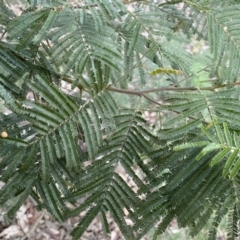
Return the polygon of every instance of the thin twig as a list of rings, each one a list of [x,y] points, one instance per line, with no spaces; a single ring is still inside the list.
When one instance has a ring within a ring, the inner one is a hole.
[[[210,87],[200,87],[202,88],[194,87],[175,87],[173,86],[165,87],[150,89],[141,91],[137,90],[122,89],[113,87],[111,85],[106,88],[109,91],[121,93],[131,95],[141,96],[154,103],[158,105],[162,105],[145,94],[156,92],[169,91],[205,91],[213,91],[217,89],[224,88],[227,86],[235,86],[240,85],[240,82],[235,82],[233,83],[227,84],[223,84]],[[64,76],[58,75],[61,76],[61,79],[69,83],[73,83],[74,80],[68,77]],[[81,90],[82,90],[86,91],[81,84],[77,84],[77,87]]]
[[[163,7],[161,6],[169,5],[178,4],[182,2],[182,0],[172,0],[174,1],[169,1],[162,3],[158,4],[158,7]]]
[[[19,240],[25,240],[28,235],[36,229],[34,228],[36,228],[43,217],[45,213],[44,209],[41,214],[37,219],[33,225],[32,226],[26,234],[25,232],[25,235]]]
[[[141,2],[142,3],[143,2],[147,2],[143,0],[125,0],[121,2],[124,4],[138,3]]]
[[[7,30],[5,29],[0,38],[1,41],[7,32]]]
[[[204,90],[213,91],[216,89],[221,88],[223,88],[229,85],[232,86],[240,85],[240,82],[234,82],[236,83],[217,85],[219,86],[208,87],[204,87],[200,88],[196,87],[165,87],[153,89],[145,90],[141,91],[124,89],[116,88],[111,86],[107,87],[107,90],[111,91],[125,94],[134,95],[138,96],[143,97],[151,102],[155,103],[157,105],[161,106],[162,104],[153,99],[146,95],[148,93],[158,92],[165,91],[200,91]],[[176,110],[175,112],[177,112]]]
[[[235,86],[240,85],[240,82],[236,82],[228,84],[223,84],[210,87],[200,87],[202,88],[194,87],[165,87],[157,88],[146,90],[140,91],[136,90],[132,90],[116,88],[111,86],[107,87],[107,90],[115,92],[123,93],[131,95],[135,95],[142,96],[142,94],[165,91],[197,91],[201,90],[202,91],[206,90],[209,91],[213,91],[217,89],[224,88],[227,86]]]

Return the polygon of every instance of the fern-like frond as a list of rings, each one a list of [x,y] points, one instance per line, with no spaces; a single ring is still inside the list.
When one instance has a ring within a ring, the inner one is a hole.
[[[162,110],[169,110],[178,113],[164,125],[167,128],[175,127],[176,123],[183,125],[183,129],[187,131],[187,127],[190,131],[194,124],[198,125],[196,119],[198,119],[200,115],[203,119],[199,118],[204,122],[207,122],[214,118],[218,118],[220,122],[225,122],[230,123],[234,118],[236,121],[236,126],[238,126],[237,117],[239,111],[238,108],[239,103],[238,102],[237,92],[235,88],[228,88],[230,89],[216,91],[213,93],[202,92],[204,91],[193,93],[168,93],[165,100],[166,104],[160,106],[159,109]],[[189,122],[188,126],[185,121]],[[191,101],[187,100],[191,97]],[[166,135],[167,137],[167,130]]]
[[[15,15],[11,9],[9,9],[2,1],[0,4],[0,14],[1,16],[0,25],[2,25],[6,26],[11,20],[11,19],[15,17]]]
[[[21,116],[26,116],[26,120],[30,122],[35,132],[29,143],[33,147],[37,147],[39,143],[42,158],[43,174],[44,179],[47,180],[47,172],[49,175],[49,168],[48,164],[56,162],[58,157],[63,156],[59,152],[62,147],[67,160],[67,167],[80,167],[79,157],[81,159],[80,153],[77,149],[79,148],[75,138],[81,134],[80,129],[81,128],[85,135],[86,144],[89,151],[89,157],[93,159],[97,152],[99,147],[103,144],[103,138],[102,127],[110,129],[114,129],[114,121],[112,117],[118,111],[114,107],[113,99],[111,97],[107,92],[107,102],[104,93],[100,93],[101,97],[96,95],[96,107],[91,102],[83,106],[79,106],[53,86],[46,88],[47,80],[39,77],[38,79],[39,83],[29,83],[29,87],[44,100],[46,104],[41,104],[31,101],[25,101],[22,106],[18,103],[13,101],[6,91],[2,91],[1,93],[7,104],[10,105],[13,111],[21,112]],[[5,139],[5,143],[15,143],[17,146],[22,145],[28,146],[28,143],[16,138],[11,139],[11,133],[9,138]],[[57,142],[61,139],[61,143]],[[91,126],[91,122],[94,127]]]
[[[223,177],[230,176],[230,178],[234,178],[238,173],[240,166],[238,155],[239,151],[238,144],[236,145],[233,143],[231,135],[234,135],[234,133],[231,133],[226,123],[223,123],[223,126],[220,126],[219,123],[214,120],[214,133],[211,128],[207,129],[202,127],[204,133],[208,138],[212,142],[204,141],[185,143],[177,146],[173,149],[178,150],[195,147],[203,147],[201,151],[196,158],[196,160],[201,160],[202,157],[211,152],[215,152],[215,154],[212,158],[210,165],[211,167],[220,162],[226,160],[223,171]],[[220,150],[217,153],[216,150]]]
[[[228,233],[227,235],[228,239],[237,239],[239,236],[238,218],[238,210],[236,206],[236,204],[233,209],[230,210],[228,217]]]
[[[224,10],[218,10],[218,12],[214,11],[207,11],[208,24],[209,32],[209,38],[212,54],[213,52],[214,64],[210,75],[212,76],[216,75],[219,68],[219,66],[225,69],[225,70],[221,72],[218,76],[222,82],[227,78],[230,79],[227,81],[232,82],[237,77],[239,70],[239,47],[240,43],[238,38],[237,27],[236,27],[239,20],[238,10],[238,6],[235,5],[231,6],[224,7]]]
[[[9,142],[11,138],[3,139],[6,152],[2,151],[2,165],[8,168],[3,170],[2,180],[6,181],[12,177],[10,173],[14,171],[22,173],[31,170],[34,164],[39,172],[39,181],[35,184],[37,196],[43,201],[39,207],[43,206],[60,221],[69,216],[77,214],[86,209],[90,204],[100,204],[99,213],[103,206],[105,214],[109,211],[127,239],[133,239],[133,232],[124,219],[128,217],[122,208],[126,208],[129,213],[134,211],[133,207],[139,200],[136,194],[116,172],[119,164],[135,183],[137,188],[144,188],[144,178],[151,174],[147,167],[142,161],[141,154],[147,154],[152,147],[151,143],[160,141],[145,129],[146,122],[140,117],[142,113],[129,111],[119,112],[113,99],[107,91],[101,91],[83,105],[77,105],[71,98],[64,94],[46,79],[36,76],[35,81],[28,82],[28,86],[35,94],[35,101],[17,101],[2,87],[1,95],[11,110],[17,113],[21,113],[21,118],[27,122],[27,126],[32,129],[30,137],[25,136],[26,131],[19,131],[19,136],[26,139],[22,148],[18,143],[17,135],[13,135],[13,144],[18,145],[17,152],[10,153]],[[81,174],[73,182],[73,187],[70,192],[62,178],[61,173],[71,180],[71,176],[67,176],[69,169],[79,170]],[[87,197],[86,201],[72,212],[66,211],[65,201],[73,202],[77,199]],[[67,168],[64,173],[61,169],[51,170],[55,164],[59,165],[60,161],[64,161]],[[88,156],[84,155],[78,142],[85,142],[88,152]],[[12,114],[10,118],[12,122],[6,123],[12,128],[19,120]],[[87,167],[83,167],[86,160],[93,162]],[[140,174],[136,174],[135,167],[139,168]],[[76,229],[76,238],[80,233]],[[62,200],[61,193],[66,195]],[[55,182],[61,186],[56,188]],[[24,201],[22,197],[19,205]],[[77,182],[81,182],[80,186]]]
[[[152,189],[153,193],[148,195],[149,199],[146,199],[146,203],[140,203],[139,209],[143,209],[139,213],[140,217],[145,220],[143,224],[139,222],[135,227],[143,230],[139,235],[138,240],[142,236],[160,220],[159,215],[162,219],[155,233],[155,238],[166,229],[168,225],[174,217],[178,217],[178,223],[180,227],[189,226],[191,230],[191,235],[196,235],[203,227],[217,208],[222,205],[228,196],[227,191],[231,192],[230,181],[222,179],[221,174],[223,165],[220,167],[216,167],[208,168],[213,154],[208,154],[203,157],[202,160],[196,163],[196,158],[202,148],[192,148],[189,150],[182,150],[175,153],[170,150],[168,152],[168,163],[163,159],[162,167],[167,166],[169,169],[164,178],[166,182],[160,189]],[[168,212],[163,212],[164,207],[168,209]]]
[[[109,212],[121,230],[125,235],[127,239],[133,239],[133,232],[127,224],[124,219],[129,218],[134,224],[135,220],[130,218],[123,210],[125,207],[129,214],[134,212],[135,204],[141,200],[137,196],[137,192],[132,190],[118,172],[122,167],[135,183],[137,188],[145,186],[144,185],[143,177],[135,173],[134,169],[137,163],[140,168],[142,174],[146,174],[150,171],[145,167],[139,154],[146,154],[150,146],[150,141],[145,138],[149,138],[155,141],[154,137],[150,134],[141,126],[144,122],[137,113],[127,112],[115,117],[117,127],[118,131],[115,132],[111,138],[111,142],[100,150],[95,162],[93,162],[82,172],[77,181],[81,183],[71,194],[65,197],[66,200],[86,198],[82,204],[68,214],[66,217],[75,216],[84,210],[91,204],[94,210],[95,206],[101,204],[104,210],[101,214]],[[73,232],[74,237],[81,236],[77,233],[78,226]]]
[[[158,11],[152,12],[137,11],[135,12],[129,12],[124,21],[121,27],[125,30],[122,32],[123,36],[129,43],[129,48],[126,52],[130,62],[131,52],[134,50],[155,63],[158,67],[162,67],[163,63],[159,58],[166,59],[170,65],[174,65],[183,70],[187,72],[189,70],[189,66],[190,56],[182,52],[180,53],[180,49],[175,48],[175,46],[169,42],[165,45],[164,39],[161,39],[162,34],[167,38],[182,40],[171,30],[172,26],[169,22],[164,25],[160,24],[162,22],[167,18],[165,11],[161,11],[159,8]],[[183,64],[176,64],[176,59],[180,59],[178,58],[182,58],[181,63]],[[145,41],[146,48],[144,49],[140,47]],[[148,36],[147,39],[143,34],[139,34],[146,32]],[[125,29],[129,30],[127,33]]]

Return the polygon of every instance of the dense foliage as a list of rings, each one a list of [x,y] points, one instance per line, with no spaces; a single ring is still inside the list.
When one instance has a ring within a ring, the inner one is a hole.
[[[222,0],[174,0],[170,1],[94,0],[73,1],[67,0],[24,0],[21,13],[13,13],[8,1],[0,1],[0,95],[5,108],[0,112],[0,180],[5,183],[0,192],[0,205],[4,207],[8,217],[12,217],[29,195],[36,201],[38,210],[46,209],[60,222],[83,212],[87,212],[72,233],[73,239],[79,239],[95,217],[100,216],[103,232],[109,234],[108,218],[110,214],[127,240],[141,239],[150,229],[156,227],[154,239],[165,230],[171,221],[176,217],[180,227],[188,227],[194,237],[210,220],[212,225],[207,239],[216,239],[216,230],[223,217],[228,217],[228,239],[238,239],[240,212],[240,138],[239,74],[240,58],[240,1]],[[208,78],[196,84],[197,71],[192,68],[194,61],[189,51],[189,41],[194,37],[205,40],[211,51],[202,70]],[[156,111],[154,126],[143,118],[143,112]],[[122,172],[134,182],[134,187],[123,177]],[[129,97],[127,101],[118,101],[119,95]]]

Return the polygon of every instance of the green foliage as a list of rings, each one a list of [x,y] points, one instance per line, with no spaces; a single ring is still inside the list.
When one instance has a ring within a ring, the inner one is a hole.
[[[140,239],[155,227],[154,239],[164,232],[173,219],[177,219],[179,227],[188,227],[191,236],[196,236],[206,225],[210,225],[208,239],[216,239],[217,228],[223,218],[227,219],[228,239],[239,239],[240,199],[240,170],[239,75],[240,55],[239,28],[240,22],[238,1],[193,0],[161,1],[94,1],[90,0],[78,1],[28,0],[21,14],[15,14],[9,3],[0,2],[0,97],[4,104],[0,114],[0,131],[8,134],[0,136],[0,179],[4,184],[0,191],[0,204],[11,218],[30,195],[34,198],[39,210],[46,209],[60,222],[84,212],[84,216],[71,234],[73,239],[79,239],[96,216],[100,217],[104,234],[110,234],[108,219],[109,213],[127,240]],[[192,57],[187,46],[193,34],[209,43],[211,56],[201,70],[210,79],[196,85],[196,73],[192,65]],[[151,125],[143,116],[143,111],[153,111],[159,113],[155,118],[155,125]],[[116,93],[137,99],[128,102],[128,109],[117,100]],[[126,178],[133,180],[134,186],[130,185]],[[75,207],[70,209],[68,203]]]

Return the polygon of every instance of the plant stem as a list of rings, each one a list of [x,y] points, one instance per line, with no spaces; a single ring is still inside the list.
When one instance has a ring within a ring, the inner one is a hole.
[[[233,83],[227,84],[223,84],[210,87],[200,87],[202,88],[194,87],[165,87],[157,88],[146,90],[141,91],[135,90],[122,89],[116,88],[111,86],[107,87],[107,90],[126,94],[143,96],[143,94],[151,93],[155,92],[168,91],[197,91],[201,90],[202,91],[206,90],[209,91],[213,91],[217,89],[226,87],[227,86],[235,86],[240,85],[240,82],[235,82]]]

